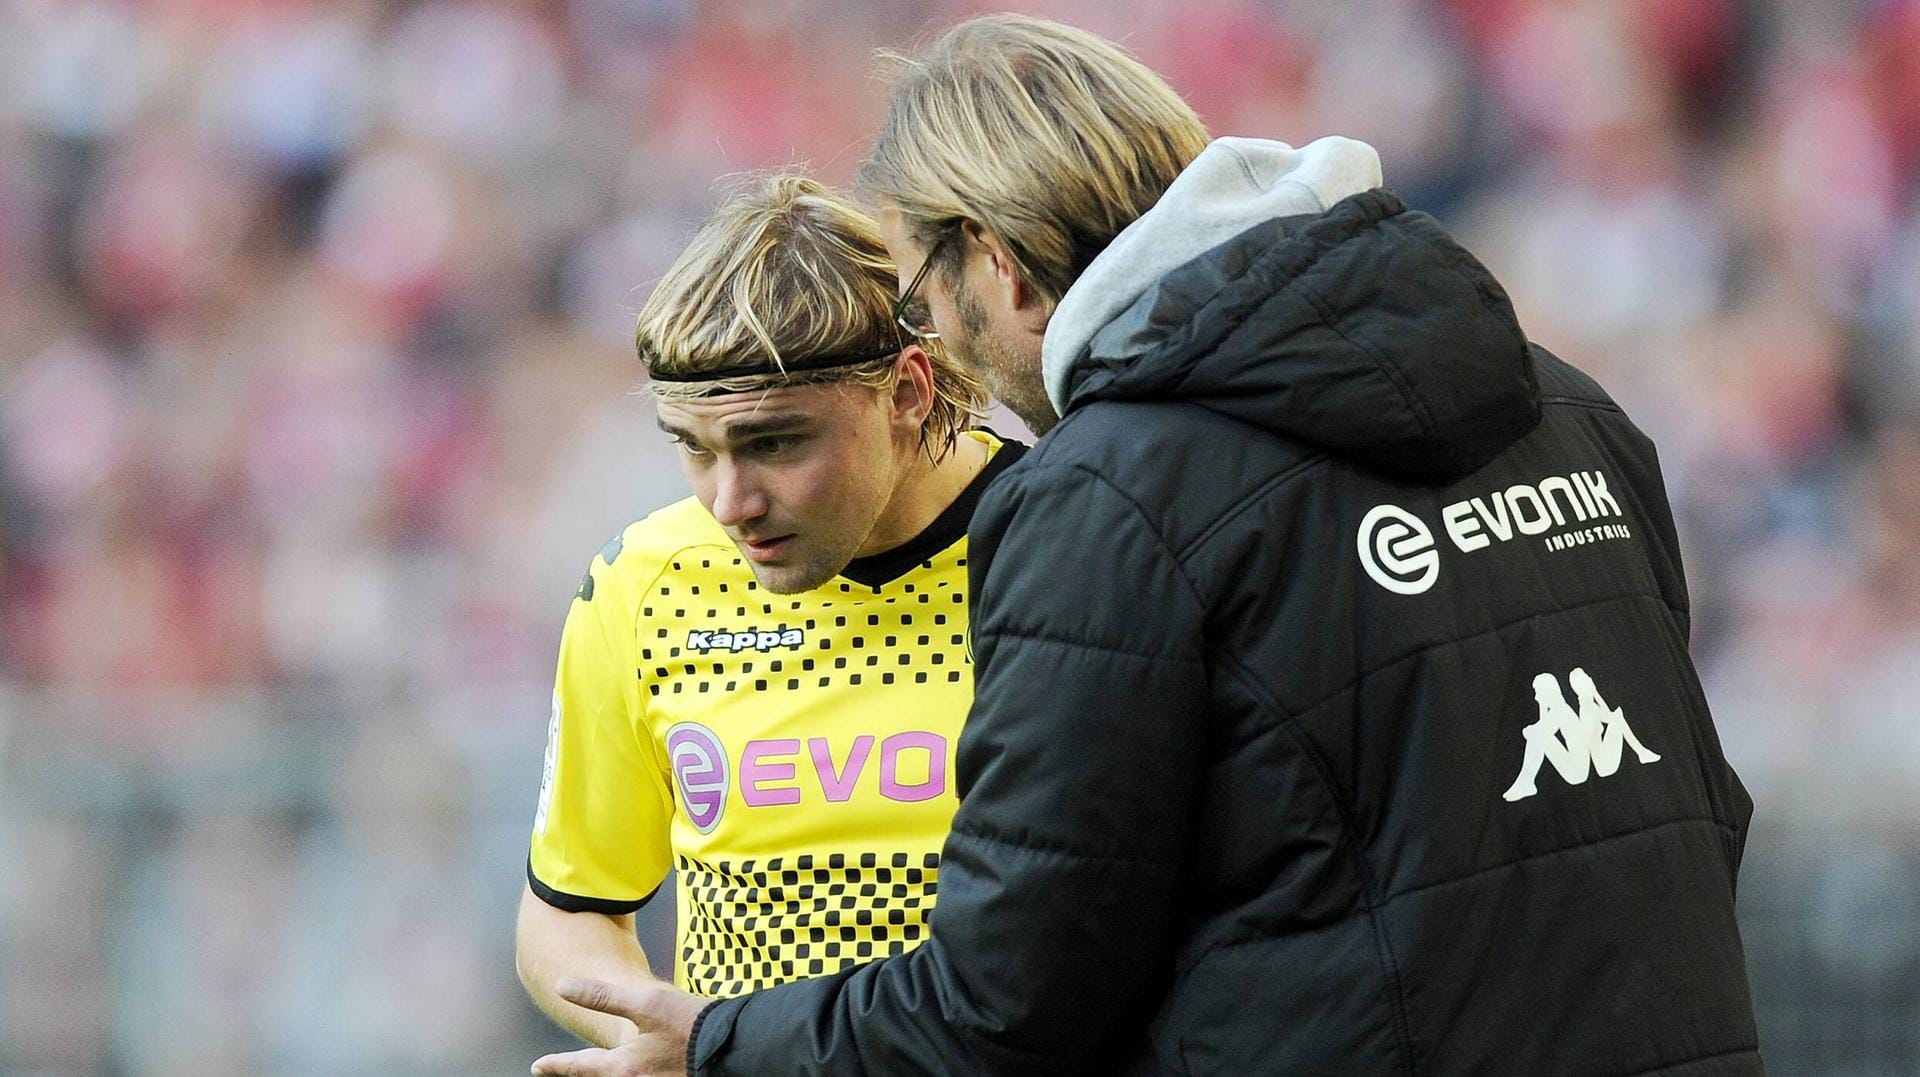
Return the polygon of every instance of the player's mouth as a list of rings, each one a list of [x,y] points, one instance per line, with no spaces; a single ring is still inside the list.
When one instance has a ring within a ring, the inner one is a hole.
[[[797,535],[790,534],[782,536],[759,540],[740,539],[741,545],[751,560],[760,563],[767,563],[778,559],[790,546]]]

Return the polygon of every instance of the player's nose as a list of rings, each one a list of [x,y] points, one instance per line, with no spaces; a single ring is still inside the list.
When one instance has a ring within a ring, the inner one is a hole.
[[[728,461],[721,461],[716,466],[714,501],[711,510],[717,522],[728,528],[737,528],[766,514],[768,503],[763,488],[754,480],[751,474]]]

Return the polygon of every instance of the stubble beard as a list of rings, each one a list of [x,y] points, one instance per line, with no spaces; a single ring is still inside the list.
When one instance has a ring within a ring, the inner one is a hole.
[[[749,566],[761,587],[770,593],[786,595],[802,593],[820,587],[842,571],[852,558],[822,551],[803,553],[803,559],[794,563],[775,565],[762,565],[749,561]]]
[[[990,330],[984,311],[970,291],[955,289],[955,305],[966,339],[964,348],[957,350],[960,361],[979,375],[993,396],[1017,415],[1036,436],[1043,435],[1060,420],[1045,390],[1044,380],[1037,363],[1024,361],[1012,348]]]
[[[843,572],[870,538],[879,510],[875,510],[875,517],[868,520],[857,535],[851,535],[852,529],[861,527],[858,515],[839,526],[818,523],[798,540],[802,545],[792,557],[777,565],[763,565],[747,559],[747,563],[760,586],[770,593],[786,595],[802,593],[822,586]]]
[[[820,576],[813,566],[780,566],[766,567],[755,564],[750,567],[762,589],[769,593],[784,595],[796,594],[811,590],[830,579],[832,572]]]

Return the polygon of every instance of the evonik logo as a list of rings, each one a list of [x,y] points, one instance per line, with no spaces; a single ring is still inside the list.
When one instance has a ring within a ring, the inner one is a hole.
[[[693,722],[681,722],[668,731],[666,746],[681,801],[689,820],[700,833],[708,834],[718,825],[726,807],[729,771],[727,754],[717,735],[706,726]]]
[[[1633,538],[1631,527],[1623,522],[1602,522],[1625,516],[1609,489],[1605,474],[1596,470],[1549,477],[1532,484],[1521,483],[1449,504],[1440,509],[1442,527],[1454,547],[1461,553],[1472,553],[1522,537],[1545,535],[1542,546],[1550,553],[1608,540]],[[1441,554],[1432,529],[1424,519],[1395,504],[1379,504],[1365,514],[1355,540],[1362,567],[1374,581],[1395,594],[1414,595],[1428,591],[1439,577]]]
[[[1442,509],[1441,516],[1449,538],[1461,552],[1474,552],[1496,542],[1508,542],[1519,536],[1538,535],[1573,522],[1584,523],[1592,519],[1625,515],[1609,491],[1604,473],[1595,471],[1545,478],[1534,484],[1516,484],[1489,494],[1452,503]],[[1550,550],[1565,548],[1548,542]]]
[[[689,631],[685,649],[696,652],[727,651],[735,653],[750,650],[765,652],[781,647],[796,647],[804,642],[804,630],[797,628],[758,630],[751,628],[735,632],[726,629]]]
[[[1430,589],[1438,575],[1440,559],[1432,531],[1424,521],[1396,505],[1384,504],[1371,509],[1363,519],[1358,532],[1357,547],[1363,568],[1376,583],[1395,593],[1409,595],[1422,593]]]

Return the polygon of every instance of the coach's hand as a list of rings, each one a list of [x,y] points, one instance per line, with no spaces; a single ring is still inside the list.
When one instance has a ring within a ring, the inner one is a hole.
[[[611,1049],[590,1049],[544,1056],[534,1062],[531,1071],[537,1077],[685,1077],[689,1038],[698,1014],[712,1001],[687,994],[662,984],[618,986],[602,982],[568,977],[556,983],[557,994],[572,1004],[632,1021],[639,1035]]]

